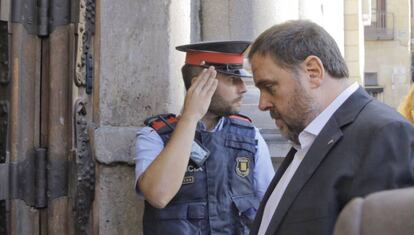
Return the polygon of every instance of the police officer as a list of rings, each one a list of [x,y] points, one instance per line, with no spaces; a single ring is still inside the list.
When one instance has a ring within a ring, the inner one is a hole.
[[[179,46],[178,50],[186,52],[186,61],[182,71],[187,93],[181,115],[177,117],[173,114],[157,115],[146,120],[146,126],[137,133],[136,152],[136,191],[145,198],[144,225],[144,234],[247,234],[249,225],[253,220],[261,198],[274,174],[268,149],[257,128],[253,126],[249,118],[238,114],[246,87],[241,77],[251,76],[243,68],[243,54],[250,42],[238,41],[226,41],[222,42],[208,42]]]

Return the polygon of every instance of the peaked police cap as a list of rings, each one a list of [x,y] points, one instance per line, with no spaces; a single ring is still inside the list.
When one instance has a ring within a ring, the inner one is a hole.
[[[217,71],[224,74],[229,75],[241,77],[251,77],[251,74],[243,68],[244,57],[244,53],[251,43],[248,41],[213,41],[209,42],[203,42],[178,46],[175,48],[180,51],[186,52],[186,59],[185,63],[191,65],[205,67],[214,66]]]

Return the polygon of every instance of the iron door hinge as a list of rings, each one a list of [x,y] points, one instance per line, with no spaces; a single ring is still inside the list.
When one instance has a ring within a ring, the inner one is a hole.
[[[40,36],[48,36],[57,26],[68,25],[71,21],[71,7],[70,0],[40,0],[36,1],[30,0],[11,0],[12,5],[11,12],[11,23],[19,23],[23,24],[25,28],[30,34],[34,34]]]
[[[44,148],[37,148],[32,155],[28,155],[25,160],[18,162],[0,164],[0,200],[20,199],[26,202],[26,205],[37,208],[43,208],[47,207],[48,195],[46,194],[55,194],[47,191],[47,150]]]

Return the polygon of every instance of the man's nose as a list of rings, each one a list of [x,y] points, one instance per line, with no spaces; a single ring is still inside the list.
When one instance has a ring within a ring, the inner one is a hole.
[[[233,80],[233,84],[235,84],[237,88],[237,92],[240,94],[246,93],[247,92],[247,88],[245,82],[241,79],[243,78],[238,78]]]
[[[246,93],[247,92],[247,88],[245,83],[242,79],[239,85],[239,93]]]
[[[261,111],[265,111],[270,109],[272,105],[270,101],[270,97],[269,95],[264,93],[261,90],[260,92],[260,97],[258,107]]]

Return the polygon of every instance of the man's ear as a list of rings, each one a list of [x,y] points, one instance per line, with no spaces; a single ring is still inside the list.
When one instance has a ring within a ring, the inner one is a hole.
[[[316,88],[320,86],[324,78],[325,73],[323,63],[317,56],[311,55],[305,59],[303,63],[305,70],[309,77],[309,81],[312,87]]]

